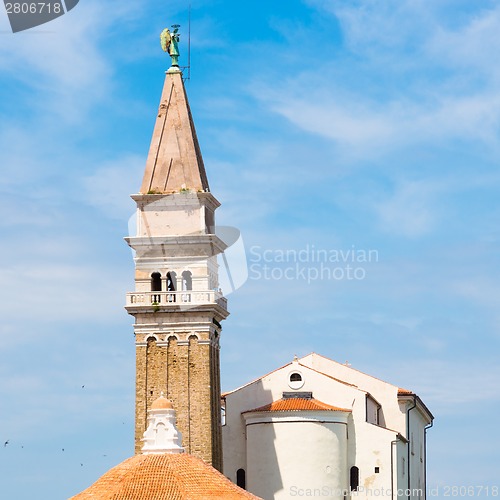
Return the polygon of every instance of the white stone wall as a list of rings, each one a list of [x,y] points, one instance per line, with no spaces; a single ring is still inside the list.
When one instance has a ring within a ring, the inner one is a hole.
[[[247,486],[249,491],[264,499],[286,499],[296,496],[302,496],[301,492],[316,490],[329,493],[328,498],[343,498],[343,493],[348,488],[347,463],[347,414],[330,415],[331,422],[325,422],[323,412],[304,412],[300,417],[294,412],[287,412],[271,419],[259,417],[247,418]]]
[[[176,235],[187,235],[207,232],[207,227],[211,221],[213,226],[213,207],[206,209],[207,202],[215,206],[206,196],[191,192],[162,195],[144,195],[140,197],[136,197],[138,201],[137,222],[137,237]],[[206,220],[208,215],[210,222]]]
[[[300,363],[339,379],[349,382],[372,395],[375,400],[382,406],[382,414],[384,421],[384,426],[399,432],[405,436],[405,415],[400,410],[397,397],[398,387],[352,368],[319,355],[313,353],[300,359]]]
[[[405,481],[405,489],[409,487],[410,491],[410,497],[415,500],[421,500],[425,497],[422,491],[424,489],[425,467],[424,444],[424,429],[428,422],[424,418],[417,403],[417,407],[410,411],[409,415],[410,427],[409,436],[410,442],[408,446],[410,450],[409,460],[410,476],[411,481],[408,486],[408,480]]]

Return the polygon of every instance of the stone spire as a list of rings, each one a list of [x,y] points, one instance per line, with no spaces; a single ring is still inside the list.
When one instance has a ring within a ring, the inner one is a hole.
[[[167,72],[158,113],[146,165],[145,172],[140,192],[142,194],[167,194],[189,190],[197,192],[204,191],[210,191],[204,165],[181,73],[177,71]]]
[[[126,310],[135,318],[134,330],[136,345],[136,415],[135,452],[159,449],[148,440],[154,435],[154,427],[144,435],[149,426],[159,424],[154,413],[148,413],[158,396],[163,390],[176,409],[186,453],[195,455],[218,469],[222,469],[222,437],[220,391],[220,348],[221,322],[228,316],[227,301],[220,288],[218,256],[227,246],[215,233],[215,211],[220,204],[210,192],[203,162],[180,70],[172,56],[172,66],[167,72],[140,193],[131,196],[137,204],[136,232],[125,239],[134,251],[135,273],[135,290],[127,294]],[[179,53],[172,41],[175,32],[170,34],[170,46],[165,31],[163,44],[171,56]]]
[[[182,437],[176,426],[176,413],[171,402],[164,397],[162,392],[161,397],[154,401],[148,413],[148,426],[143,438],[144,445],[142,449],[142,454],[184,453],[184,449],[182,446]]]

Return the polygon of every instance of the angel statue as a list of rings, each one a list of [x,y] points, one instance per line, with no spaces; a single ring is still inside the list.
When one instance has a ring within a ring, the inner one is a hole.
[[[172,67],[178,67],[178,59],[179,57],[178,44],[180,37],[178,30],[181,25],[172,25],[174,31],[172,32],[167,28],[162,31],[160,35],[160,40],[163,51],[168,52],[172,59]]]

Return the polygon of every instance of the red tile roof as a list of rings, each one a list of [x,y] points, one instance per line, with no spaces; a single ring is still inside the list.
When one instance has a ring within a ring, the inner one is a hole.
[[[262,500],[237,486],[219,472],[201,460],[187,453],[167,454],[137,455],[124,461],[107,472],[90,487],[70,500],[208,500],[212,499],[231,500]]]
[[[258,408],[244,412],[244,413],[274,411],[339,411],[350,412],[351,410],[329,405],[313,398],[305,399],[307,398],[284,398]]]
[[[413,395],[414,393],[410,390],[409,390],[402,388],[398,388],[398,395]]]

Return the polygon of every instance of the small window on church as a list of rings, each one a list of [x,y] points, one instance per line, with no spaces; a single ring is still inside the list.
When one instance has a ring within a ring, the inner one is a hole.
[[[156,292],[161,291],[162,289],[162,285],[161,274],[157,272],[151,274],[151,291]]]
[[[289,384],[288,382],[289,387],[296,390],[301,388],[304,384],[304,381],[301,373],[297,372],[292,372],[289,376]]]
[[[237,482],[237,486],[238,486],[243,489],[246,489],[246,473],[244,469],[238,469],[236,475]]]
[[[359,468],[355,466],[352,466],[350,470],[350,487],[351,491],[357,491],[359,486]]]

